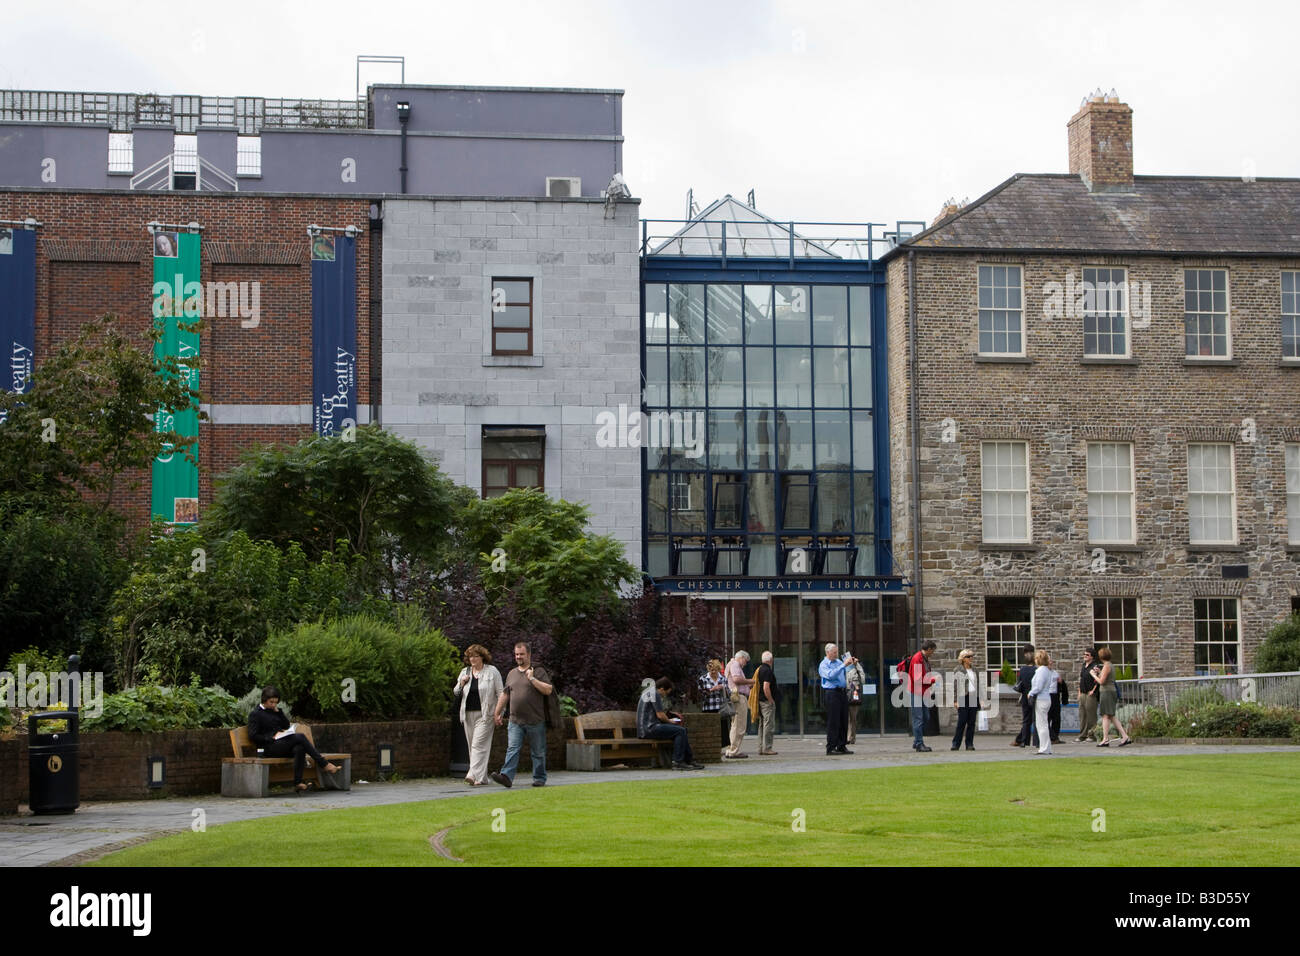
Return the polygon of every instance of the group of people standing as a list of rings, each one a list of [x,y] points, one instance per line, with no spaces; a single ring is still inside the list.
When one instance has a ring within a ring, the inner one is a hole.
[[[1051,745],[1060,742],[1060,706],[1068,701],[1068,685],[1045,651],[1026,644],[1021,649],[1022,662],[1014,689],[1019,692],[1022,717],[1021,727],[1011,747],[1037,747],[1036,754],[1052,754]],[[1120,737],[1118,746],[1125,746],[1133,742],[1118,719],[1118,694],[1111,652],[1108,647],[1085,649],[1079,679],[1080,729],[1075,743],[1091,742],[1099,715],[1104,736],[1098,747],[1110,745],[1112,724]]]

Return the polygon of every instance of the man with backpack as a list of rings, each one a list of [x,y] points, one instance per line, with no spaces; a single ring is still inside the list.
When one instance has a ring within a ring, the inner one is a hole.
[[[924,733],[927,715],[924,696],[935,679],[930,673],[929,661],[938,645],[932,639],[922,643],[921,649],[909,658],[904,658],[897,667],[905,673],[914,739],[913,749],[918,752],[931,752],[932,749],[924,744]]]

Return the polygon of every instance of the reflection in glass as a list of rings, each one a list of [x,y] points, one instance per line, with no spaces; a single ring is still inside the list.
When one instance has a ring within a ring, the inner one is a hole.
[[[706,528],[705,521],[705,510],[704,477],[703,473],[678,474],[673,473],[669,487],[669,495],[671,530],[674,534],[703,534]]]
[[[769,472],[756,472],[749,475],[749,504],[748,531],[753,532],[772,532],[776,529],[775,490],[774,475]]]
[[[744,460],[742,446],[744,438],[744,412],[739,410],[710,410],[708,414],[709,423],[708,448],[709,464],[711,468],[733,469],[744,469]]]
[[[853,442],[853,467],[857,470],[874,470],[874,440],[872,414],[868,412],[854,412],[852,416]]]
[[[831,473],[817,475],[817,526],[819,532],[847,536],[850,532],[852,519],[850,496],[851,476],[846,473]]]
[[[871,329],[870,286],[851,286],[850,291],[850,310],[851,344],[855,346],[866,346],[871,344]]]
[[[810,343],[810,322],[811,296],[809,287],[778,285],[774,287],[774,310],[776,330],[776,343],[782,345],[806,345]]]
[[[769,348],[746,348],[746,366],[745,370],[746,380],[746,404],[753,406],[771,406],[775,404],[775,380],[773,366],[773,350]]]
[[[850,466],[850,428],[849,411],[816,411],[815,416],[816,452],[816,467],[820,470],[848,470]]]
[[[776,576],[776,561],[775,538],[769,535],[761,535],[748,538],[750,547],[749,572],[751,576]]]
[[[776,413],[776,426],[777,468],[781,470],[794,469],[811,470],[813,466],[812,417],[810,412],[781,410]]]
[[[781,527],[783,531],[810,531],[812,527],[813,507],[813,480],[811,475],[804,473],[781,473],[780,478],[781,502]]]
[[[671,350],[670,359],[670,402],[676,408],[705,405],[705,394],[704,349],[676,347]]]
[[[777,348],[776,353],[777,404],[782,406],[801,407],[810,407],[812,403],[812,372],[811,349],[803,348]]]
[[[652,283],[645,286],[645,296],[646,300],[644,317],[646,342],[650,344],[667,342],[668,319],[667,308],[667,284]]]
[[[738,347],[712,348],[708,348],[708,387],[709,405],[714,406],[739,406],[743,404],[743,370],[742,349]]]
[[[854,497],[853,530],[856,535],[874,534],[874,476],[870,473],[855,472],[853,477],[854,481]]]
[[[670,337],[671,343],[692,344],[704,344],[704,286],[700,284],[685,284],[675,283],[668,286],[668,300]]]
[[[849,350],[845,348],[818,348],[813,351],[814,359],[815,405],[823,407],[849,407]]]
[[[715,531],[728,532],[740,532],[745,529],[747,522],[745,503],[746,486],[743,474],[731,472],[718,472],[713,474],[713,527]]]
[[[745,297],[745,312],[744,319],[746,344],[770,345],[773,340],[772,297],[772,287],[768,285],[751,286],[747,285],[744,289]]]
[[[667,542],[655,540],[648,544],[648,566],[647,570],[650,575],[657,578],[667,577],[670,573],[668,547]]]
[[[643,402],[650,407],[668,405],[667,372],[667,348],[657,347],[646,347],[646,377]]]
[[[756,408],[750,407],[747,417],[748,434],[746,448],[747,468],[768,470],[776,467],[776,449],[774,441],[775,412],[769,408]]]
[[[870,407],[872,403],[872,386],[871,361],[872,349],[852,349],[851,365],[853,400],[853,407]]]
[[[661,472],[655,472],[648,475],[647,519],[649,532],[666,532],[668,528],[668,474]]]
[[[848,345],[849,335],[848,308],[848,292],[845,286],[814,286],[812,290],[813,300],[813,343],[817,345],[827,345],[842,346]]]
[[[730,344],[739,345],[742,341],[742,322],[743,300],[742,287],[738,285],[728,285],[710,284],[707,293],[708,315],[708,342],[713,345]]]

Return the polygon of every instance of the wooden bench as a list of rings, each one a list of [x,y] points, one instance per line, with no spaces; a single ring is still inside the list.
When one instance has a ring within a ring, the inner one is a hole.
[[[603,765],[625,764],[630,760],[650,760],[652,766],[670,767],[672,740],[637,739],[637,720],[635,712],[608,711],[576,716],[574,722],[577,739],[566,741],[566,768],[571,771],[599,771]]]
[[[271,783],[293,783],[293,757],[261,757],[248,736],[247,727],[241,727],[229,731],[233,756],[222,760],[221,791],[223,797],[267,797]],[[319,768],[314,768],[319,786],[323,789],[350,790],[351,770],[351,755],[346,753],[323,753],[326,760],[340,766],[340,770],[334,774],[325,773]],[[299,723],[296,730],[311,739],[310,727]],[[313,769],[314,763],[309,756],[306,761],[307,770]]]

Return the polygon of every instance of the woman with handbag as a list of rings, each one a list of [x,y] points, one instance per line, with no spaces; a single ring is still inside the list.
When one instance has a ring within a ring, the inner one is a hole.
[[[977,672],[973,667],[973,651],[964,648],[959,655],[959,673],[957,677],[954,696],[954,706],[957,711],[956,731],[952,740],[951,750],[958,751],[964,734],[966,750],[973,750],[973,739],[981,704],[979,696],[979,681]]]
[[[460,698],[460,717],[469,748],[469,770],[464,781],[472,786],[484,786],[487,782],[487,769],[494,729],[493,709],[504,688],[500,672],[491,663],[491,655],[483,645],[474,644],[467,649],[464,656],[467,666],[462,670],[454,690],[455,696]]]

